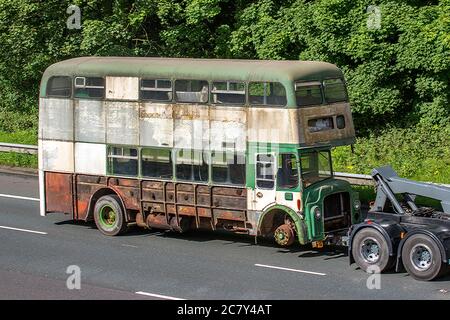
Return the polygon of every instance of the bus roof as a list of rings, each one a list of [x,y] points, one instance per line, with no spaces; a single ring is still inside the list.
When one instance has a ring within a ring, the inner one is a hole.
[[[256,60],[214,59],[170,58],[142,57],[79,57],[56,63],[47,68],[43,77],[43,81],[52,76],[60,75],[75,76],[127,76],[173,78],[216,80],[268,81],[275,81],[284,82],[296,80],[321,80],[327,78],[343,78],[342,71],[336,66],[330,63],[315,61],[290,61]]]

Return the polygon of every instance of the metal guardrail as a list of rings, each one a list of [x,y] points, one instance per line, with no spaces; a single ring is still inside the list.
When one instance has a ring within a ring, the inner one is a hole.
[[[359,185],[374,186],[374,181],[370,175],[358,174],[338,172],[334,172],[334,175],[336,178],[345,180],[354,185]],[[9,143],[0,143],[0,152],[12,152],[28,154],[38,154],[38,146],[34,145],[13,144]],[[438,184],[439,185],[450,187],[450,185]]]
[[[29,154],[37,154],[38,152],[38,146],[34,145],[15,144],[9,143],[0,143],[0,152],[11,152]]]

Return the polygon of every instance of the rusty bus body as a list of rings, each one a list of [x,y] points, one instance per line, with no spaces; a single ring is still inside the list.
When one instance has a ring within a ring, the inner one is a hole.
[[[68,60],[50,66],[43,75],[40,92],[39,165],[41,201],[41,216],[53,211],[70,214],[73,219],[87,221],[94,219],[102,233],[114,235],[124,230],[124,226],[134,223],[143,227],[183,231],[193,228],[220,229],[252,235],[273,236],[280,245],[290,245],[296,238],[301,244],[324,241],[332,231],[344,229],[359,219],[359,204],[357,196],[346,182],[333,178],[329,149],[334,146],[354,143],[354,131],[350,108],[346,96],[342,72],[332,64],[320,62],[279,61],[213,60],[190,59],[86,57]],[[340,101],[326,100],[326,94]]]

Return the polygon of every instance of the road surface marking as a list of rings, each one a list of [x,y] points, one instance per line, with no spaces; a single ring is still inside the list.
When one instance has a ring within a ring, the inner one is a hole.
[[[126,244],[122,244],[122,246],[127,247],[138,248],[138,246]]]
[[[49,233],[45,232],[37,231],[32,230],[24,229],[17,228],[4,226],[0,226],[0,228],[11,230],[18,231],[33,233],[38,234],[46,235]]]
[[[36,198],[27,197],[12,195],[4,194],[0,194],[0,197],[11,198],[25,200],[36,201],[40,201],[40,199]]]
[[[281,270],[288,271],[296,272],[301,273],[311,274],[316,275],[324,276],[327,274],[323,273],[315,272],[302,270],[296,269],[287,268],[275,266],[266,265],[262,264],[255,264],[255,266]]]
[[[137,291],[139,292],[135,292],[135,294],[143,295],[148,296],[154,297],[162,299],[171,300],[187,300],[185,299],[179,298],[168,296],[156,294],[149,293],[141,291]]]

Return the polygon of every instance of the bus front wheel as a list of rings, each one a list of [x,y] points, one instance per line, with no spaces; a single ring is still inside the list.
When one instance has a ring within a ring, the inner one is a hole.
[[[105,195],[98,199],[95,205],[94,210],[94,218],[96,225],[100,232],[106,235],[110,236],[114,236],[118,235],[122,233],[126,230],[127,225],[124,216],[124,211],[120,200],[117,195]]]

